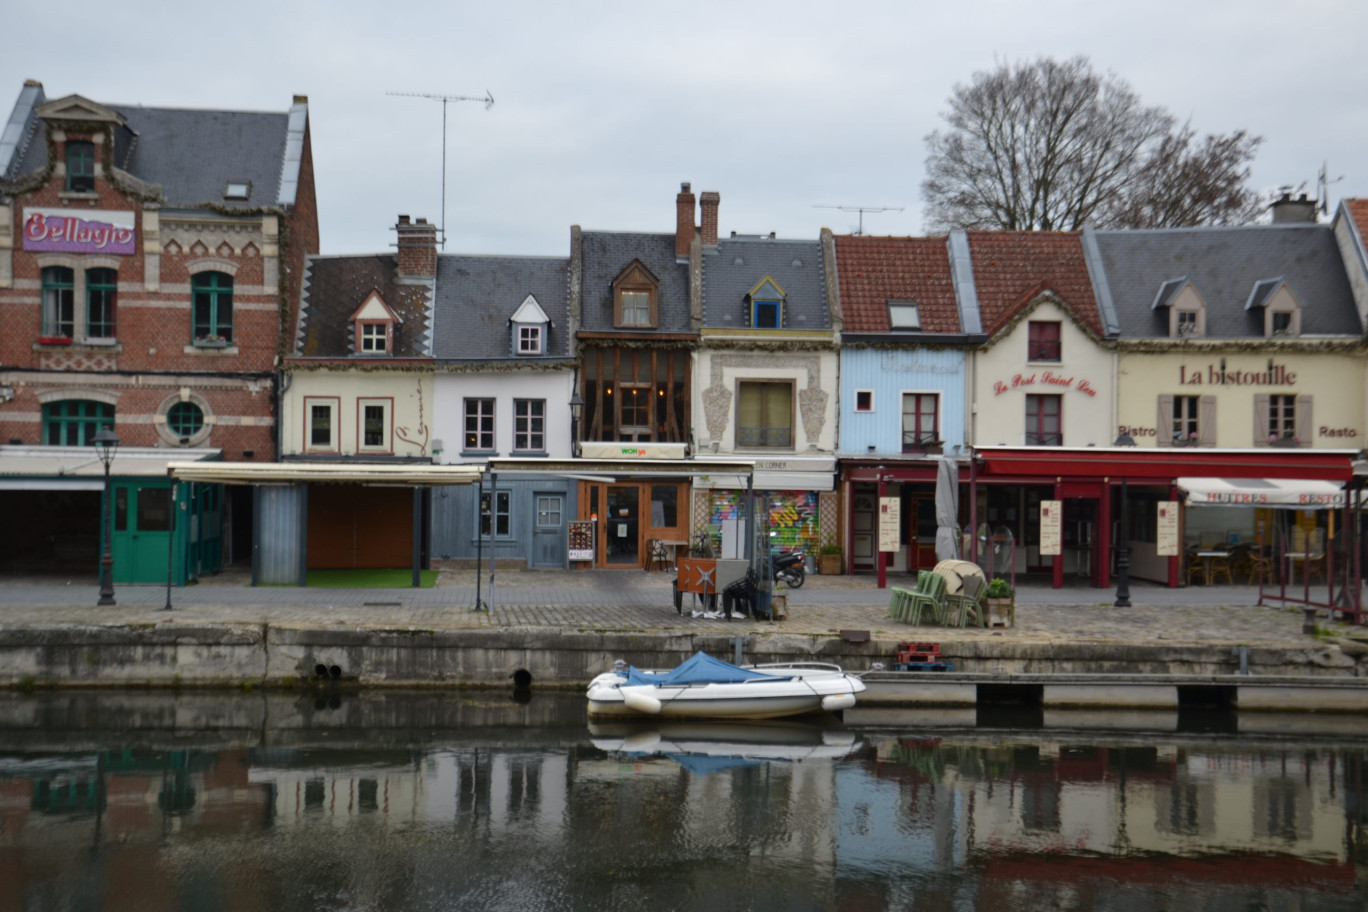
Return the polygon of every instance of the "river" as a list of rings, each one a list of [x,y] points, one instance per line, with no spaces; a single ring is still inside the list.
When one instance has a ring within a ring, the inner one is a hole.
[[[579,694],[429,691],[409,693],[66,693],[0,695],[0,912],[399,910],[1126,910],[1363,910],[1368,904],[1368,729],[1362,719],[1303,720],[1285,725],[1227,717],[1178,723],[1056,714],[1043,726],[1039,714],[941,715],[930,712],[853,710],[845,718],[741,724],[589,725]]]

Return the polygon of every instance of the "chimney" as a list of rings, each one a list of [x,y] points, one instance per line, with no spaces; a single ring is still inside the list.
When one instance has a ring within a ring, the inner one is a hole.
[[[694,217],[695,207],[695,197],[691,190],[691,184],[683,182],[676,201],[677,210],[676,244],[675,251],[677,257],[688,257],[690,248],[695,232]]]
[[[1317,204],[1315,200],[1309,200],[1306,194],[1300,194],[1296,199],[1292,198],[1290,193],[1283,193],[1280,198],[1271,204],[1273,223],[1306,223],[1315,224],[1317,220]]]
[[[436,274],[437,258],[437,227],[420,218],[411,223],[409,215],[399,215],[396,227],[398,238],[398,275],[400,279],[434,278]]]
[[[720,200],[720,193],[713,191],[706,191],[701,194],[701,244],[706,247],[716,247],[718,243],[718,211]]]

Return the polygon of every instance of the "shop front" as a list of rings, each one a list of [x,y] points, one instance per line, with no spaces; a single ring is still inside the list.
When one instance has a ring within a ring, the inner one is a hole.
[[[893,457],[865,460],[842,460],[842,482],[847,492],[847,523],[850,530],[847,569],[853,573],[879,572],[910,573],[933,567],[938,561],[936,550],[937,519],[935,505],[939,457],[912,456],[901,458]],[[898,549],[885,553],[879,550],[879,512],[886,498],[896,499],[898,506]],[[968,462],[963,458],[955,457],[961,490],[969,479]],[[963,529],[968,515],[966,499],[959,497],[960,513],[957,523]]]
[[[752,493],[763,496],[769,514],[765,517],[771,551],[778,553],[802,549],[804,553],[816,557],[821,542],[836,541],[838,523],[834,489],[836,462],[835,457],[787,457],[783,458],[756,458]],[[745,478],[737,476],[700,476],[694,481],[696,523],[711,534],[724,557],[741,556],[746,533],[745,523],[747,518]]]

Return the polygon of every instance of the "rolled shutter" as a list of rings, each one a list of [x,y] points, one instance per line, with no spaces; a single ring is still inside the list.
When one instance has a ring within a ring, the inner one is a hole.
[[[1199,398],[1198,419],[1198,442],[1200,446],[1215,446],[1217,442],[1217,425],[1216,421],[1217,397],[1213,395],[1204,395]]]
[[[1296,434],[1303,446],[1312,446],[1314,442],[1314,427],[1312,408],[1312,395],[1298,395],[1296,401],[1296,414],[1295,418]]]
[[[1269,442],[1269,394],[1263,393],[1256,393],[1253,398],[1255,411],[1253,425],[1254,446],[1267,446]]]
[[[1161,447],[1173,447],[1173,408],[1174,396],[1170,394],[1158,395],[1158,409],[1156,446]]]

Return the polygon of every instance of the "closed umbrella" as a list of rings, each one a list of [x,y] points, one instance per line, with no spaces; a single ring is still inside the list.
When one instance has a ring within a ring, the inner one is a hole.
[[[939,459],[935,503],[937,525],[936,540],[936,553],[938,560],[950,560],[959,558],[959,534],[957,525],[958,509],[958,465],[953,458],[944,456]]]

